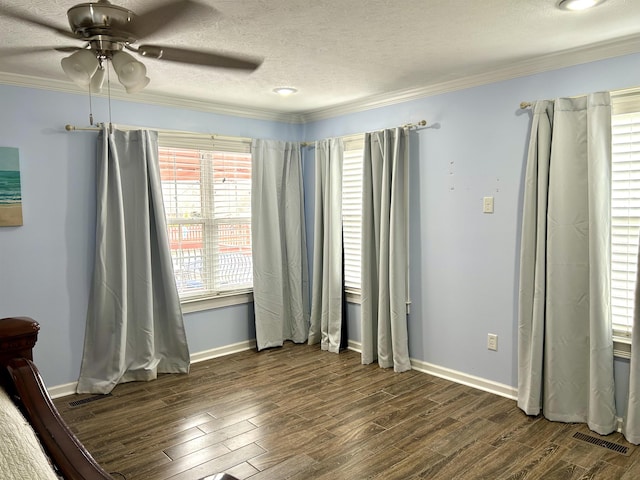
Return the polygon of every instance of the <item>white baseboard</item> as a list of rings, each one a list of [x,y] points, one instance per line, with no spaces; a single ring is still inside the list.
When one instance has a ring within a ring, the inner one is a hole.
[[[256,340],[250,340],[242,342],[195,353],[190,355],[190,359],[191,363],[196,363],[207,360],[256,348]],[[55,399],[61,397],[76,394],[77,382],[74,382],[66,384],[46,388],[50,396]]]
[[[53,399],[66,396],[76,394],[77,382],[73,382],[67,384],[54,386],[52,387],[46,387],[49,394]]]
[[[449,380],[461,384],[465,385],[510,399],[517,400],[517,389],[513,387],[504,384],[468,374],[443,367],[427,363],[419,360],[411,359],[412,369],[425,373]]]
[[[420,360],[411,359],[411,364],[413,369],[418,371],[449,380],[454,382],[514,400],[517,400],[517,388],[468,374],[425,362]],[[349,340],[348,345],[348,349],[361,353],[361,343]]]
[[[219,347],[204,351],[195,353],[190,356],[191,363],[196,363],[227,355],[244,351],[256,348],[256,339],[220,347]]]
[[[616,423],[617,427],[616,430],[618,433],[622,433],[622,431],[624,423],[624,419],[621,417],[616,417]]]

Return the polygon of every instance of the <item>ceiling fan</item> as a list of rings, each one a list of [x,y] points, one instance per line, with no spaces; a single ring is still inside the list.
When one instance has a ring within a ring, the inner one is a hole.
[[[146,75],[146,67],[126,51],[133,52],[143,57],[187,64],[252,71],[259,67],[263,60],[254,58],[221,54],[203,50],[146,44],[134,46],[136,42],[171,26],[189,15],[211,13],[214,9],[193,0],[169,0],[161,3],[155,2],[153,7],[137,14],[128,9],[111,3],[107,0],[100,0],[90,3],[81,3],[70,8],[67,13],[70,30],[59,27],[45,18],[17,9],[0,5],[0,15],[41,26],[65,37],[86,42],[82,47],[50,47],[55,50],[73,53],[61,61],[62,67],[68,77],[76,83],[93,91],[99,91],[103,82],[106,62],[111,61],[120,82],[130,94],[143,89],[150,82]],[[42,47],[34,47],[31,51],[43,51]]]

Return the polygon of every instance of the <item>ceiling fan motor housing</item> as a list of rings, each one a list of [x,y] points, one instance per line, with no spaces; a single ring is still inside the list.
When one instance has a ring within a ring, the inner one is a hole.
[[[126,8],[111,4],[106,1],[100,1],[95,3],[84,3],[73,6],[67,12],[70,27],[73,32],[80,37],[87,40],[101,39],[116,43],[114,42],[134,43],[137,39],[133,32],[134,24],[136,17],[134,13]]]

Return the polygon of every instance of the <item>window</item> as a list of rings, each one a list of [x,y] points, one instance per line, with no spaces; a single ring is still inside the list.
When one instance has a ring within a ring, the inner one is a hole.
[[[344,277],[345,289],[352,293],[359,293],[361,286],[361,228],[362,206],[362,176],[364,139],[363,134],[351,137],[346,137],[344,141],[345,149],[343,157],[342,217],[343,225],[344,260]]]
[[[251,291],[252,285],[251,229],[251,161],[250,140],[204,135],[159,132],[159,156],[161,177],[171,254],[176,282],[181,300],[218,297]]]
[[[619,337],[630,337],[632,327],[637,267],[638,241],[640,232],[640,93],[631,94],[613,95],[614,114],[612,118],[612,182],[611,245],[612,250],[611,267],[611,299],[614,334]]]

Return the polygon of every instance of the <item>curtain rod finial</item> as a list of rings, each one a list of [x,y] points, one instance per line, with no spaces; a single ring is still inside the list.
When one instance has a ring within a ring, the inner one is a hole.
[[[427,121],[423,119],[415,123],[409,123],[402,125],[402,128],[406,128],[407,129],[423,127],[427,125]]]

